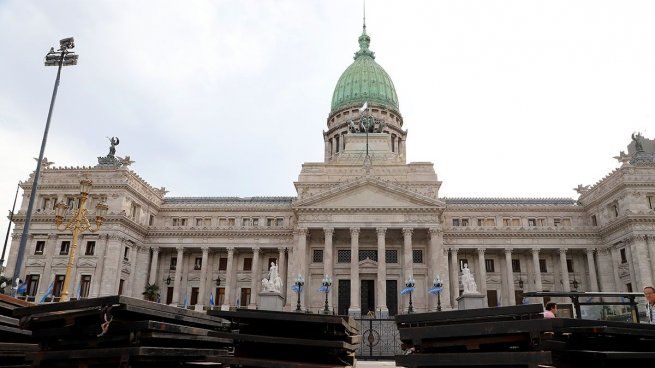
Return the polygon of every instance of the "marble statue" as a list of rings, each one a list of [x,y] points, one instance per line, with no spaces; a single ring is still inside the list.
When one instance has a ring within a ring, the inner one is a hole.
[[[262,291],[267,292],[275,292],[280,293],[282,286],[282,281],[278,273],[278,267],[275,262],[271,262],[270,267],[267,278],[262,279],[261,284],[262,282]]]
[[[473,276],[468,268],[468,264],[464,264],[461,279],[463,287],[463,294],[474,294],[478,293],[476,284]]]

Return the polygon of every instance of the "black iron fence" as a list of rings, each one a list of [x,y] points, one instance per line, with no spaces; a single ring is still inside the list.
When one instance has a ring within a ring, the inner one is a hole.
[[[395,355],[402,354],[399,333],[394,318],[379,318],[362,316],[356,318],[357,323],[362,337],[362,341],[356,355],[357,359],[364,360],[393,360]]]

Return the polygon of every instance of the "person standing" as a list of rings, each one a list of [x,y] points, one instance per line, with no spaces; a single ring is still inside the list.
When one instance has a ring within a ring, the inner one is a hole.
[[[644,289],[644,295],[647,302],[646,311],[649,324],[655,324],[655,287],[651,286],[646,286]]]

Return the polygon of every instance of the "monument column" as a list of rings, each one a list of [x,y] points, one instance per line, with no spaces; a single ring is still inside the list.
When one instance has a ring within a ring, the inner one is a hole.
[[[410,276],[413,277],[413,248],[412,240],[413,228],[404,228],[402,229],[404,240],[404,245],[403,249],[404,253],[403,259],[404,265],[404,274],[403,283],[407,281]],[[406,303],[406,310],[409,306],[409,300],[407,297]]]
[[[566,255],[567,249],[565,248],[560,248],[559,251],[560,262],[561,272],[561,280],[563,288],[563,291],[568,292],[570,292],[570,287],[568,271],[566,259]]]
[[[195,309],[202,311],[204,305],[206,290],[206,285],[207,271],[209,267],[208,260],[209,250],[209,246],[201,246],[202,253],[201,264],[201,271],[199,283],[199,290],[197,302]]]
[[[514,282],[512,264],[512,249],[507,248],[503,251],[505,252],[506,268],[507,289],[508,299],[508,305],[516,305]]]
[[[589,272],[590,284],[590,291],[594,292],[598,292],[598,284],[597,275],[594,258],[594,250],[589,247],[586,251],[587,260]]]
[[[543,291],[543,287],[542,282],[540,265],[539,260],[539,255],[540,249],[538,248],[533,248],[532,251],[532,259],[534,275],[535,283],[535,291]]]
[[[324,228],[324,256],[323,261],[324,271],[324,275],[326,275],[333,279],[333,282],[337,282],[334,276],[333,245],[333,240],[334,228]],[[332,303],[334,285],[329,288],[328,300],[331,305]]]
[[[301,298],[301,307],[304,309],[307,305],[308,297],[308,293],[305,291],[309,289],[310,280],[310,276],[308,275],[307,254],[307,242],[308,228],[298,228],[298,245],[295,253],[297,262],[298,272],[305,280],[306,286],[303,287]]]
[[[488,306],[487,295],[486,275],[485,252],[485,248],[480,247],[477,251],[478,251],[478,263],[479,285],[479,293],[484,296],[483,302],[483,306]]]
[[[251,297],[250,302],[248,306],[249,309],[257,309],[258,286],[260,283],[262,278],[260,276],[260,251],[259,247],[253,247],[253,255],[251,277]]]
[[[286,268],[287,270],[286,263],[286,253],[284,247],[280,247],[278,250],[279,254],[277,263],[278,267],[278,272],[282,281],[281,293],[286,302],[287,297],[286,280],[287,276]],[[268,268],[271,265],[267,265]]]
[[[613,268],[613,272],[615,287],[615,291],[621,291],[625,290],[625,285],[621,281],[618,270],[620,265],[620,257],[618,248],[615,246],[611,246],[610,251],[610,255],[611,261]]]
[[[227,261],[226,274],[225,295],[224,299],[224,303],[221,307],[222,310],[229,310],[232,300],[233,296],[232,295],[232,291],[234,287],[233,282],[234,284],[234,274],[233,270],[234,258],[234,247],[227,247],[228,254]]]
[[[351,285],[350,306],[348,312],[349,315],[361,315],[360,296],[359,262],[359,238],[360,228],[350,228],[351,238]]]
[[[451,290],[450,301],[453,308],[457,305],[456,299],[459,295],[459,280],[458,259],[457,261],[458,253],[458,248],[450,248],[450,254],[451,258],[450,263],[450,280]]]
[[[151,285],[155,284],[157,279],[159,248],[158,246],[153,246],[152,249],[152,255],[150,267],[150,271],[148,283]]]
[[[175,272],[174,286],[173,293],[172,304],[178,305],[180,302],[180,285],[182,276],[181,271],[183,263],[183,256],[184,248],[181,246],[176,246],[177,254]]]
[[[645,286],[653,286],[653,279],[650,262],[650,257],[647,242],[647,235],[638,235],[633,238],[633,244],[635,256],[637,261],[636,266],[639,276],[640,284],[635,286],[634,291],[642,291]]]
[[[386,303],[386,232],[386,228],[377,228],[377,251],[378,255],[377,282],[377,309],[381,316],[387,317],[389,312]]]

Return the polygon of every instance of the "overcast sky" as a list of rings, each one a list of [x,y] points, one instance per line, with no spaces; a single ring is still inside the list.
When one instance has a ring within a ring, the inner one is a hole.
[[[334,85],[353,57],[361,29],[361,0],[290,1],[46,1],[0,0],[0,200],[0,210],[10,210],[16,184],[34,170],[56,71],[43,66],[43,55],[62,38],[74,35],[80,64],[64,69],[45,156],[57,165],[94,165],[108,150],[107,136],[120,136],[117,156],[131,155],[134,170],[153,186],[165,186],[173,196],[212,196],[295,195],[293,184],[303,162],[323,160],[323,134]],[[432,161],[443,185],[439,196],[498,196],[577,197],[572,188],[580,183],[593,184],[618,165],[612,157],[627,146],[632,131],[641,131],[653,139],[655,88],[655,1],[529,1],[451,0],[411,1],[367,1],[367,27],[373,52],[395,83],[408,134],[407,161]],[[3,236],[8,222],[4,217],[0,223]]]

